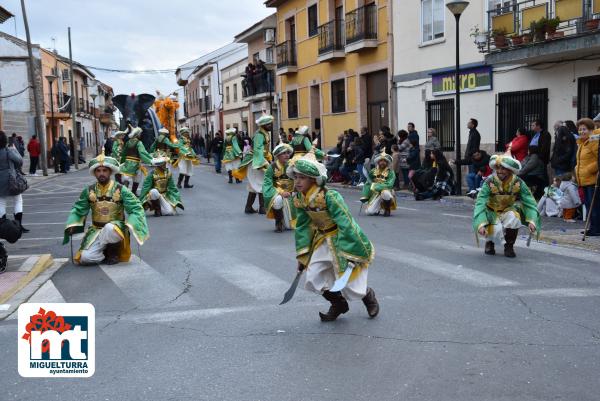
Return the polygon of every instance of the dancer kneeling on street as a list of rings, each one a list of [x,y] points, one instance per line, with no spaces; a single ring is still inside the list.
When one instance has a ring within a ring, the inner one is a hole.
[[[292,166],[288,175],[294,178],[297,194],[294,198],[294,205],[297,210],[297,217],[295,233],[296,253],[299,271],[306,270],[306,289],[320,294],[331,303],[329,312],[319,314],[322,321],[333,321],[341,314],[346,313],[349,309],[348,301],[362,299],[370,317],[375,317],[379,311],[379,307],[374,290],[367,286],[368,267],[374,255],[373,246],[351,215],[342,197],[337,191],[326,188],[327,172],[325,166],[317,161],[313,152],[309,152]],[[348,269],[351,274],[345,286],[339,291],[331,291],[337,278],[348,278],[344,274]]]
[[[537,208],[537,204],[530,190],[522,179],[516,175],[521,167],[520,162],[508,155],[493,155],[490,160],[490,166],[494,172],[483,184],[476,201],[474,210],[473,227],[476,233],[486,238],[485,249],[485,254],[495,255],[495,243],[504,243],[504,255],[511,258],[515,257],[514,247],[518,234],[518,230],[523,224],[527,225],[531,234],[539,234],[541,227],[540,215]]]
[[[166,216],[170,216],[177,213],[176,209],[178,206],[181,210],[185,210],[181,201],[179,192],[172,177],[172,173],[168,170],[167,165],[169,158],[165,155],[159,155],[152,160],[152,164],[155,168],[152,174],[148,175],[144,181],[141,193],[139,197],[145,209],[154,210],[154,217]]]
[[[396,201],[395,192],[393,188],[396,178],[395,172],[390,167],[392,163],[392,157],[385,152],[385,148],[381,153],[375,156],[374,161],[376,167],[369,172],[368,180],[363,188],[361,202],[367,203],[366,215],[378,215],[382,209],[385,217],[390,216],[391,210],[396,210]]]
[[[63,244],[67,244],[72,234],[83,233],[87,214],[92,211],[92,222],[84,236],[79,250],[74,258],[75,262],[84,265],[104,263],[111,264],[129,261],[131,255],[130,242],[130,229],[139,244],[143,244],[149,236],[148,229],[143,207],[135,195],[124,186],[112,180],[110,175],[119,171],[118,161],[111,157],[106,157],[103,153],[89,162],[89,171],[97,179],[97,183],[90,185],[83,190],[79,199],[72,208],[66,224]]]
[[[290,158],[293,152],[293,148],[289,144],[281,143],[273,150],[273,154],[275,161],[266,169],[262,190],[266,204],[267,218],[271,219],[275,219],[276,232],[283,232],[284,228],[290,230],[294,228],[296,213],[292,201],[292,194],[294,190],[294,180],[288,177],[287,172]]]

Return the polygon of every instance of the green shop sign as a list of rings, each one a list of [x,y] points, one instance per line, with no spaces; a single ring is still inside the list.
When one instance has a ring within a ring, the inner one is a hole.
[[[492,90],[492,67],[488,66],[483,66],[461,70],[459,76],[461,93],[481,91]],[[447,72],[432,75],[432,91],[434,96],[449,95],[455,93],[455,71],[445,71]]]

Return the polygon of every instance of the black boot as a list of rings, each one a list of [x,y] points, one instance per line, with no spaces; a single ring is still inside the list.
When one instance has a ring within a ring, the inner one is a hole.
[[[367,290],[367,294],[362,299],[363,302],[366,307],[368,314],[371,318],[373,318],[377,316],[379,312],[379,305],[377,299],[376,299],[374,290],[368,286]]]
[[[0,242],[0,273],[4,272],[6,270],[7,262],[8,255],[3,243]]]
[[[280,233],[284,231],[283,218],[284,220],[283,210],[281,209],[274,209],[273,207],[273,213],[275,217],[275,225],[276,227],[275,232]]]
[[[265,208],[264,205],[264,197],[262,193],[260,193],[258,194],[259,200],[259,209],[258,213],[263,215],[266,214]]]
[[[190,177],[189,175],[185,175],[184,182],[184,188],[193,188],[194,185],[190,185],[189,183]]]
[[[332,321],[336,320],[339,315],[346,313],[349,309],[348,303],[339,291],[335,292],[325,291],[322,296],[331,303],[331,305],[327,313],[318,312],[322,322]]]
[[[485,254],[490,255],[495,255],[495,249],[494,242],[492,241],[487,241],[485,244]]]
[[[133,182],[132,187],[131,193],[132,192],[136,197],[137,195],[137,190],[139,186],[139,183],[135,182]]]
[[[384,209],[384,217],[389,217],[391,213],[391,200],[382,200],[382,205]]]
[[[162,212],[161,207],[160,200],[151,200],[152,209],[154,210],[154,216],[156,217],[160,217],[162,216]]]
[[[249,192],[248,195],[246,204],[245,209],[245,213],[248,214],[253,214],[257,212],[257,211],[252,208],[253,204],[256,198],[256,193],[252,192]]]
[[[518,229],[506,229],[505,232],[505,240],[506,242],[504,246],[504,255],[507,257],[511,258],[515,258],[516,254],[514,250],[514,245],[516,241],[518,234]]]
[[[22,233],[28,233],[30,230],[23,227],[22,223],[22,219],[23,213],[21,212],[22,213],[17,213],[14,215],[15,219],[19,224]]]
[[[242,181],[236,178],[235,182],[237,183],[241,183]]]
[[[182,187],[182,183],[184,178],[184,175],[183,174],[179,174],[178,178],[177,187],[179,189],[183,188]]]
[[[228,171],[228,176],[229,178],[228,183],[231,184],[233,183],[233,180],[232,171]]]
[[[105,247],[104,252],[105,259],[104,259],[103,263],[107,265],[113,265],[119,263],[120,259],[119,258],[119,254],[120,242],[117,243],[109,244]]]

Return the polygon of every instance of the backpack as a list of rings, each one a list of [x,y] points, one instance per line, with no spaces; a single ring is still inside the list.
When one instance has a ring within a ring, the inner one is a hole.
[[[0,219],[0,239],[4,239],[10,243],[16,243],[21,236],[22,232],[21,227],[18,222],[4,217]]]

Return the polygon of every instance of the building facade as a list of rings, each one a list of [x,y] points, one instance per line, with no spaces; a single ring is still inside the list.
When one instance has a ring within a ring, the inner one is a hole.
[[[461,144],[465,144],[468,134],[466,126],[469,117],[479,120],[482,148],[489,151],[501,151],[513,137],[517,128],[529,129],[534,119],[541,119],[550,130],[555,120],[576,120],[581,117],[594,117],[600,110],[600,77],[594,56],[600,49],[600,31],[586,23],[600,14],[600,0],[539,0],[535,1],[487,0],[483,1],[471,1],[460,20],[461,98]],[[454,66],[456,38],[454,16],[446,9],[444,0],[418,0],[418,7],[401,1],[395,6],[393,20],[396,38],[394,53],[394,87],[399,125],[414,122],[421,133],[428,127],[436,128],[444,150],[454,150],[455,132],[454,121]],[[550,19],[558,24],[556,32],[542,33],[536,36],[536,25]]]
[[[377,132],[381,127],[390,125],[390,93],[388,84],[391,80],[391,26],[388,0],[268,0],[265,5],[276,8],[277,26],[277,81],[282,119],[281,125],[286,129],[306,125],[322,135],[322,144],[327,147],[335,145],[337,136],[350,128],[358,131],[362,127],[366,127],[372,132]]]
[[[222,81],[223,105],[223,129],[236,128],[241,131],[248,132],[248,103],[243,100],[243,89],[244,75],[246,64],[246,59],[243,59],[238,62],[228,67],[222,69],[221,73]]]
[[[274,131],[278,131],[280,124],[280,110],[278,106],[275,74],[276,60],[276,31],[277,19],[275,13],[235,36],[235,42],[248,44],[248,57],[245,64],[249,67],[244,71],[243,92],[243,98],[248,104],[248,113],[250,117],[248,121],[248,129],[251,134],[257,130],[255,122],[264,111],[274,116]],[[260,62],[261,66],[255,71]]]

